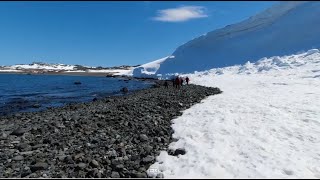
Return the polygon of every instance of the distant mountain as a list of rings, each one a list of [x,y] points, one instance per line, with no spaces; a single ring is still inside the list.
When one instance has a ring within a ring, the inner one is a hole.
[[[30,64],[20,64],[9,66],[0,66],[0,70],[49,70],[72,71],[76,71],[96,70],[101,70],[120,69],[131,69],[134,67],[138,67],[136,66],[129,66],[125,65],[112,67],[101,67],[103,66],[94,67],[78,65],[74,65],[58,64],[49,63],[39,62],[34,62]]]
[[[289,2],[282,2],[246,20],[236,24],[229,25],[221,29],[218,29],[192,40],[177,48],[171,57],[164,59],[155,74],[180,73],[191,73],[195,71],[207,70],[213,68],[230,66],[238,64],[242,64],[248,61],[257,60],[264,57],[278,56],[295,53],[306,50],[320,47],[320,2],[301,2],[303,1]]]

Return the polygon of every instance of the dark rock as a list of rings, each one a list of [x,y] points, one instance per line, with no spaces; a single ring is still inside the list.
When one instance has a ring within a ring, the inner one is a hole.
[[[26,131],[27,130],[20,128],[18,128],[14,130],[10,135],[22,136]]]
[[[153,162],[155,158],[152,156],[148,156],[142,159],[144,160],[141,160],[145,163],[149,163]]]
[[[74,84],[78,85],[83,84],[79,81],[75,81]]]
[[[160,88],[162,86],[158,84],[155,84],[151,86],[154,88]]]
[[[99,142],[98,140],[94,139],[90,142],[93,144],[95,144]]]
[[[74,155],[74,160],[77,160],[85,155],[84,153],[81,153]]]
[[[81,169],[83,169],[87,167],[88,166],[84,163],[79,163],[78,165],[77,163],[77,167]]]
[[[43,144],[36,144],[38,145],[34,145],[32,148],[32,150],[35,150],[40,148],[43,147]]]
[[[99,167],[99,163],[95,160],[92,160],[91,163],[92,166],[95,167]]]
[[[50,144],[51,142],[51,140],[47,138],[43,140],[43,143],[46,144]]]
[[[12,159],[15,161],[20,161],[24,159],[24,157],[20,155],[18,156],[16,156]]]
[[[37,171],[38,170],[44,170],[48,168],[48,164],[44,162],[39,162],[34,165],[30,166],[30,170],[33,172]]]
[[[60,155],[56,157],[60,160],[58,161],[64,161],[67,156],[65,155]]]
[[[163,173],[158,173],[156,177],[157,178],[164,178],[164,177]]]
[[[120,91],[124,93],[127,93],[128,92],[128,88],[127,87],[123,87]]]
[[[184,155],[186,152],[184,149],[180,148],[179,148],[175,150],[173,155],[176,156],[180,155]]]
[[[25,152],[20,152],[21,156],[22,155],[28,156],[33,154],[35,152],[33,151],[23,151]]]
[[[147,174],[146,173],[136,172],[138,173],[135,173],[132,175],[136,178],[147,178]]]
[[[113,178],[120,178],[120,176],[118,172],[112,171],[111,176]]]
[[[40,108],[42,106],[39,104],[35,104],[31,106],[34,108]]]
[[[116,169],[119,170],[124,169],[124,165],[122,164],[118,164],[120,165],[116,165]]]
[[[29,148],[29,150],[30,150],[29,146],[30,147],[27,143],[22,143],[18,145],[17,148],[19,151],[22,151]]]
[[[148,136],[144,134],[141,134],[140,136],[140,140],[143,141],[148,141]]]

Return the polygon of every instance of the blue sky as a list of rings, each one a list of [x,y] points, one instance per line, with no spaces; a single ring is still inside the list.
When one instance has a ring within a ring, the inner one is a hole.
[[[71,2],[0,2],[0,65],[27,64],[36,61],[52,63],[79,64],[91,66],[103,66],[134,65],[146,63],[172,54],[177,47],[194,38],[208,32],[245,19],[271,6],[277,2],[268,2],[258,1],[254,2],[246,1],[196,2],[198,1],[188,2],[179,1],[173,2],[153,2],[149,1],[129,2],[91,2],[87,1]]]

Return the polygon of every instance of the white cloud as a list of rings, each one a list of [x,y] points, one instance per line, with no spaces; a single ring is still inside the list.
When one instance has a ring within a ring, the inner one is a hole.
[[[182,6],[182,7],[167,9],[162,10],[158,10],[158,12],[157,16],[152,19],[158,21],[171,22],[179,22],[186,21],[191,19],[202,18],[208,17],[208,16],[205,12],[205,8],[201,6]]]

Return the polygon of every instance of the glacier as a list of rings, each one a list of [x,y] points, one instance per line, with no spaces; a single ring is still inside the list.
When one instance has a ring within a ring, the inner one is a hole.
[[[266,10],[242,22],[226,26],[224,28],[215,30],[190,41],[179,47],[176,50],[172,55],[175,58],[168,58],[163,61],[158,69],[154,74],[159,74],[164,75],[168,73],[192,73],[195,71],[201,71],[213,68],[224,67],[247,62],[259,59],[263,57],[278,56],[303,52],[313,48],[320,48],[320,2],[288,1],[290,2],[282,2],[273,6]]]

